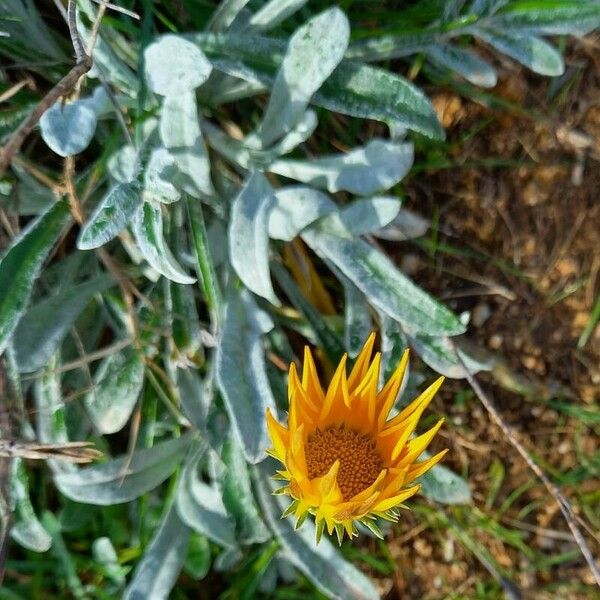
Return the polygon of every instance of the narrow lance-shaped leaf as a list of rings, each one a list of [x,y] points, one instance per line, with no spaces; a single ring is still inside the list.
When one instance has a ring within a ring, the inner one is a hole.
[[[57,294],[44,299],[28,309],[16,328],[13,338],[13,347],[20,372],[32,372],[44,366],[55,352],[77,318],[90,301],[94,295],[108,288],[115,283],[111,276],[101,275],[76,286],[68,286]],[[46,317],[52,315],[51,319]]]
[[[150,202],[144,202],[134,217],[132,227],[135,238],[144,257],[155,270],[176,283],[191,284],[195,282],[194,278],[185,273],[166,244],[163,234],[163,218],[160,206]]]
[[[370,195],[393,187],[407,174],[413,162],[413,145],[408,143],[399,144],[376,138],[363,147],[357,148],[345,154],[325,156],[311,160],[282,159],[274,162],[268,167],[269,171],[327,190],[333,193],[343,190],[362,195]]]
[[[454,351],[452,342],[446,337],[433,337],[423,335],[409,336],[410,345],[411,345],[427,365],[439,373],[448,377],[460,379],[467,377],[464,368],[456,356]],[[457,351],[471,373],[476,373],[483,370],[488,370],[492,368],[494,362],[488,357],[478,359],[456,345]]]
[[[222,304],[221,294],[218,280],[210,250],[208,240],[201,203],[188,197],[186,198],[189,217],[189,221],[196,259],[196,270],[202,290],[211,314],[213,328],[218,332],[220,327]]]
[[[248,461],[255,463],[265,458],[265,450],[269,444],[265,416],[267,408],[274,408],[275,404],[272,392],[267,378],[262,336],[272,328],[272,323],[267,315],[258,309],[250,295],[245,291],[240,294],[232,291],[227,302],[221,342],[218,347],[216,372],[218,385],[223,397],[232,425]]]
[[[266,31],[275,27],[296,12],[306,4],[308,0],[270,0],[263,6],[251,17],[248,29],[256,31]]]
[[[428,48],[426,52],[432,61],[457,73],[472,84],[483,87],[489,88],[495,86],[497,82],[497,75],[495,69],[488,63],[476,56],[473,52],[449,45],[435,45]]]
[[[402,203],[396,198],[388,196],[380,196],[371,198],[359,199],[346,205],[336,213],[330,215],[320,220],[318,225],[320,229],[345,237],[352,237],[375,233],[393,221],[398,214]]]
[[[551,45],[543,40],[531,35],[516,36],[511,33],[478,28],[474,33],[482,40],[501,52],[505,54],[539,74],[550,76],[560,76],[564,71],[564,62],[559,52]]]
[[[333,213],[337,210],[336,204],[325,194],[310,187],[297,185],[279,189],[275,191],[275,202],[269,214],[268,231],[270,238],[288,241],[292,241],[300,232],[323,216]]]
[[[196,197],[204,195],[211,196],[214,192],[210,176],[210,166],[207,152],[200,128],[195,90],[188,90],[168,95],[163,102],[159,126],[161,139],[164,145],[175,159],[175,163],[181,175],[177,183],[188,193]]]
[[[12,537],[23,547],[36,552],[45,552],[51,547],[52,538],[39,521],[34,511],[30,498],[29,483],[26,471],[20,458],[16,458],[11,461],[10,489],[11,502],[14,506],[13,515],[15,522],[11,532]],[[3,518],[8,518],[8,515],[2,515]]]
[[[225,548],[232,548],[236,547],[234,524],[227,514],[218,490],[200,480],[198,472],[198,468],[205,455],[207,449],[207,445],[204,441],[195,443],[185,463],[178,485],[176,500],[177,510],[180,517],[188,526]]]
[[[114,238],[128,225],[142,201],[141,188],[139,182],[129,182],[127,183],[119,184],[112,188],[102,200],[88,219],[80,232],[77,242],[77,247],[83,251],[100,247]]]
[[[356,357],[370,333],[373,329],[373,325],[369,305],[364,295],[361,291],[344,276],[342,282],[344,289],[345,308],[344,313],[344,344],[347,351],[352,358]]]
[[[269,249],[268,226],[269,213],[274,203],[273,191],[265,176],[258,172],[254,172],[249,178],[232,204],[229,228],[229,250],[231,263],[237,274],[244,284],[252,291],[268,300],[273,304],[279,305],[271,284],[269,269]]]
[[[226,466],[225,472],[221,483],[223,492],[223,502],[228,512],[235,519],[237,527],[237,534],[242,542],[246,544],[261,543],[269,539],[270,533],[260,516],[253,497],[247,465],[241,449],[234,437],[226,441],[222,451],[222,458]]]
[[[412,331],[433,335],[456,335],[464,332],[465,327],[452,312],[417,286],[394,266],[388,257],[369,244],[361,240],[348,240],[321,232],[307,230],[302,236],[314,250],[332,263],[362,291],[369,300],[370,304],[397,320]]]
[[[0,355],[4,352],[10,338],[28,304],[32,289],[44,261],[69,219],[69,207],[65,199],[57,202],[25,229],[9,248],[0,261]]]
[[[181,519],[173,503],[167,508],[155,533],[141,560],[136,567],[133,577],[123,596],[123,600],[166,600],[176,582],[186,557],[186,552],[190,536],[191,530]]]
[[[274,82],[266,112],[257,132],[263,147],[268,146],[293,128],[304,113],[312,96],[329,76],[342,59],[348,44],[350,30],[348,20],[342,11],[337,8],[332,8],[321,13],[311,19],[294,33],[290,39],[287,50]]]
[[[100,433],[107,434],[115,433],[123,428],[129,419],[133,411],[142,387],[144,378],[144,361],[138,352],[132,348],[128,347],[105,358],[98,368],[94,376],[94,388],[84,397],[84,403],[91,420]]]
[[[54,480],[57,487],[68,498],[83,503],[108,506],[130,501],[155,488],[169,477],[177,467],[193,437],[188,434],[181,437],[162,442],[150,448],[137,450],[130,457],[124,456],[109,461],[109,462],[81,469],[73,473],[64,473],[56,475]]]
[[[489,20],[494,30],[507,31],[516,34],[529,32],[553,35],[570,34],[582,35],[597,27],[600,23],[600,4],[592,1],[572,0],[517,0],[507,4]]]
[[[350,116],[372,119],[395,124],[431,137],[443,139],[444,133],[425,94],[406,80],[387,71],[344,60],[337,67],[312,98],[311,103]],[[258,36],[245,36],[221,34],[196,34],[191,37],[211,59],[215,68],[254,83],[259,83],[269,87],[273,85],[276,72],[285,52],[285,43],[279,40]]]

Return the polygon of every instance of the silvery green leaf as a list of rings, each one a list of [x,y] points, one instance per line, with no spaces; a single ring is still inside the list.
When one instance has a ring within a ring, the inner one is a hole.
[[[259,154],[259,157],[263,157],[264,163],[267,164],[273,160],[290,152],[310,137],[315,130],[318,124],[316,113],[309,108],[291,130],[285,134],[282,138],[262,154]]]
[[[181,406],[184,414],[197,429],[201,431],[205,430],[209,407],[209,399],[202,381],[197,371],[191,368],[177,368],[177,386],[181,402]]]
[[[464,332],[465,328],[452,312],[417,286],[401,272],[397,268],[388,257],[369,244],[361,240],[349,240],[312,230],[304,233],[303,238],[320,255],[331,262],[362,291],[369,300],[370,304],[415,331],[431,335],[456,335]]]
[[[484,15],[493,14],[509,2],[511,0],[473,0],[469,8],[469,13],[479,15]]]
[[[380,374],[380,385],[383,385],[392,374],[400,360],[404,351],[408,346],[408,342],[399,322],[393,319],[386,314],[379,311],[378,313],[381,339],[380,344],[380,350],[382,354]],[[398,397],[401,397],[409,377],[405,376],[402,386],[398,393]],[[408,364],[407,369],[407,374],[410,367]]]
[[[205,124],[204,130],[208,144],[229,161],[245,169],[257,168],[263,170],[275,160],[281,156],[290,152],[297,146],[305,141],[312,135],[318,123],[315,112],[311,110],[307,110],[303,117],[294,128],[268,149],[264,150],[250,146],[257,139],[251,135],[244,141],[233,139],[217,128],[208,123]]]
[[[241,294],[231,292],[226,307],[221,342],[217,348],[216,367],[217,384],[222,394],[233,428],[249,462],[256,463],[265,458],[265,449],[269,444],[265,416],[267,408],[274,408],[275,404],[267,377],[262,336],[272,328],[272,324],[265,313],[259,310],[251,296],[244,290]]]
[[[425,219],[416,213],[408,209],[400,208],[397,216],[387,225],[383,228],[375,232],[374,235],[379,238],[391,241],[403,241],[422,237],[428,230],[431,224],[429,220]]]
[[[226,441],[221,453],[222,458],[226,467],[221,483],[223,502],[229,515],[233,517],[236,523],[237,538],[244,544],[263,543],[271,537],[270,533],[260,516],[252,492],[248,467],[241,448],[235,439],[231,436]]]
[[[600,25],[600,4],[596,2],[572,0],[565,0],[553,2],[511,2],[490,19],[491,26],[497,31],[508,32],[512,34],[532,33],[552,35],[573,34],[582,36]]]
[[[433,62],[449,69],[457,73],[472,84],[483,87],[489,88],[495,86],[497,82],[497,75],[495,69],[488,63],[481,59],[472,52],[455,46],[445,45],[433,45],[426,50],[427,54]]]
[[[156,147],[152,152],[148,161],[144,174],[144,187],[143,196],[145,200],[166,203],[170,203],[175,202],[180,199],[181,195],[179,191],[172,182],[177,176],[177,169],[174,157],[164,147]]]
[[[397,198],[385,196],[355,200],[341,209],[338,213],[334,213],[321,219],[318,226],[327,231],[346,237],[358,236],[376,232],[391,222],[397,215],[402,204]]]
[[[267,31],[275,27],[296,12],[306,4],[308,0],[270,0],[260,8],[252,17],[248,29],[255,31]]]
[[[373,329],[370,307],[364,295],[343,275],[341,281],[344,288],[344,345],[350,357],[353,358],[357,356],[366,340]]]
[[[233,202],[231,209],[228,237],[229,241],[229,253],[231,264],[242,281],[250,290],[268,300],[275,305],[280,304],[274,293],[271,282],[269,270],[269,246],[268,227],[269,213],[275,202],[273,191],[265,176],[258,172],[254,172],[250,176]]]
[[[436,465],[417,480],[422,485],[421,492],[426,496],[432,500],[446,504],[468,504],[472,501],[469,485],[463,478],[456,474],[446,467],[440,464]],[[424,460],[431,456],[425,451],[419,459]]]
[[[104,536],[95,539],[92,545],[92,553],[94,560],[100,564],[106,577],[120,587],[125,586],[125,574],[128,570],[127,567],[120,565],[118,555],[109,537]]]
[[[29,482],[26,471],[20,458],[16,458],[11,461],[10,470],[10,498],[14,522],[11,533],[14,540],[24,547],[35,552],[46,552],[50,547],[53,540],[37,518],[30,500]]]
[[[132,579],[123,596],[123,600],[167,600],[176,582],[184,563],[191,530],[180,518],[174,504],[166,509],[159,525],[135,570]]]
[[[109,82],[113,84],[115,88],[135,97],[139,87],[139,83],[137,78],[133,71],[118,57],[109,44],[105,40],[101,29],[96,38],[92,56],[94,64],[91,71],[86,75],[89,77],[98,77],[98,72],[100,69]],[[85,47],[89,43],[91,35],[91,27],[89,30],[83,23],[80,16],[80,11],[77,11],[77,28]],[[96,15],[91,15],[92,22]]]
[[[89,416],[98,431],[103,434],[111,434],[121,430],[130,418],[141,390],[144,378],[144,365],[143,360],[139,353],[130,346],[109,356],[103,360],[94,375],[94,386],[84,398],[84,402]]]
[[[233,523],[227,514],[218,490],[214,487],[203,482],[198,475],[198,466],[206,451],[207,447],[206,442],[197,442],[194,447],[184,466],[178,486],[176,496],[177,511],[183,522],[196,531],[204,535],[221,546],[231,548],[237,546]]]
[[[413,144],[405,143],[399,144],[375,138],[365,146],[357,148],[346,154],[325,156],[310,160],[278,160],[270,165],[269,171],[327,190],[333,193],[343,190],[360,195],[370,195],[393,187],[408,173],[413,161]]]
[[[436,139],[444,139],[444,133],[436,117],[430,102],[424,93],[406,80],[387,71],[344,60],[338,66],[312,98],[311,103],[333,111],[360,118],[372,119],[404,127]],[[280,40],[258,36],[247,36],[220,34],[195,34],[190,38],[199,45],[211,60],[215,69],[258,85],[272,86],[285,50],[285,43]]]
[[[16,206],[11,206],[11,212],[16,211],[20,215],[26,216],[33,215],[38,215],[48,210],[55,201],[55,196],[51,189],[40,183],[21,166],[17,163],[13,163],[10,167],[17,177],[16,190]]]
[[[269,214],[268,230],[269,238],[290,241],[304,229],[322,217],[336,211],[336,205],[327,195],[310,187],[297,185],[276,189],[275,194],[275,202]]]
[[[282,519],[281,514],[286,507],[282,496],[273,496],[271,492],[273,488],[267,476],[274,471],[266,468],[253,470],[256,476],[256,492],[266,520],[284,550],[288,559],[325,595],[332,598],[351,598],[355,600],[377,600],[380,596],[369,579],[350,563],[345,560],[328,539],[323,538],[317,546],[315,543],[315,527],[309,519],[299,530],[295,529],[290,518]]]
[[[213,188],[210,176],[210,166],[206,149],[200,128],[195,92],[193,90],[181,92],[167,96],[163,102],[159,127],[161,140],[175,160],[176,165],[182,175],[180,185],[190,194],[197,198],[199,193],[209,195],[213,194]]]
[[[183,285],[171,282],[170,286],[172,301],[172,334],[173,342],[178,353],[182,355],[182,360],[177,359],[173,362],[185,363],[188,359],[192,361],[202,360],[203,353],[202,340],[203,334],[197,309],[193,286]]]
[[[13,348],[18,367],[20,372],[33,372],[45,365],[58,348],[60,344],[79,315],[91,300],[94,295],[110,287],[115,283],[111,276],[101,275],[75,286],[68,286],[55,295],[47,297],[28,309],[20,321],[13,335]],[[48,315],[52,315],[52,319],[47,319]]]
[[[11,336],[27,306],[33,286],[38,276],[43,263],[70,218],[69,206],[66,200],[61,200],[56,202],[45,212],[27,226],[3,254],[0,260],[0,315],[0,354],[4,352]]]
[[[250,0],[223,0],[219,5],[213,14],[207,26],[207,29],[213,31],[224,31],[228,29],[238,16],[248,2]]]
[[[36,379],[34,387],[36,426],[37,439],[42,443],[61,444],[69,442],[66,421],[66,409],[61,390],[61,375],[57,370],[58,362],[55,356],[49,363],[42,373],[40,377]],[[75,465],[67,461],[52,459],[45,461],[54,473],[70,473],[76,470]]]
[[[193,438],[189,433],[180,437],[161,442],[150,448],[135,450],[131,457],[123,456],[111,460],[105,463],[83,468],[75,472],[56,474],[54,480],[57,488],[67,497],[75,501],[90,504],[108,506],[130,501],[152,490],[168,478],[173,472],[186,452]]]
[[[273,85],[267,109],[257,132],[263,147],[267,147],[292,129],[305,112],[312,96],[329,76],[342,59],[348,44],[350,31],[348,20],[342,11],[337,8],[331,8],[312,18],[292,35]]]
[[[97,121],[96,114],[92,108],[82,100],[66,104],[59,101],[52,105],[42,116],[40,120],[40,128],[42,137],[46,143],[54,152],[63,157],[73,156],[85,150],[91,141],[95,132]]]
[[[368,62],[400,58],[419,53],[423,51],[440,40],[441,36],[439,32],[434,30],[430,32],[426,31],[412,34],[408,33],[404,33],[400,35],[392,35],[370,36],[351,44],[346,54],[346,58],[353,60],[359,60]]]
[[[564,71],[564,62],[559,52],[551,45],[543,40],[532,35],[517,36],[507,32],[479,28],[474,32],[479,38],[501,52],[505,54],[539,74],[550,76],[560,76]]]
[[[451,378],[461,379],[467,377],[463,367],[458,360],[455,354],[450,340],[446,337],[432,337],[424,335],[409,336],[410,344],[424,361],[428,365],[437,372]],[[481,359],[471,355],[457,346],[457,350],[471,373],[476,373],[483,370],[489,370],[493,367],[493,363],[489,357]]]
[[[91,95],[81,99],[81,101],[95,112],[97,118],[101,118],[109,115],[113,112],[114,107],[108,95],[104,86],[100,85],[94,89]]]
[[[175,282],[185,284],[191,284],[195,282],[194,278],[185,273],[166,244],[163,234],[163,221],[161,207],[149,202],[144,202],[133,218],[132,229],[137,243],[144,257],[153,268],[167,278]]]
[[[188,550],[184,565],[184,571],[194,579],[198,581],[202,580],[209,572],[211,565],[211,550],[210,545],[206,537],[193,531],[188,544]]]
[[[203,84],[211,73],[212,66],[198,46],[180,36],[167,34],[160,37],[154,42],[147,46],[144,52],[144,63],[145,75],[149,88],[154,92],[163,96],[168,96],[193,90]]]
[[[77,241],[77,247],[81,250],[88,250],[100,247],[114,238],[128,225],[142,201],[140,185],[136,182],[129,182],[115,185],[100,202],[86,222],[79,234]]]
[[[109,157],[107,165],[107,168],[111,176],[119,183],[125,183],[132,182],[136,177],[139,170],[139,164],[137,150],[131,145],[125,145]]]

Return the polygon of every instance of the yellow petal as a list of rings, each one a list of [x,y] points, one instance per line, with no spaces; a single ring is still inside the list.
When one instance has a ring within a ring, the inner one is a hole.
[[[273,444],[274,453],[279,460],[283,463],[286,453],[286,449],[289,443],[289,431],[275,419],[271,413],[270,409],[267,409],[267,426],[270,437]]]
[[[363,502],[371,496],[376,492],[380,491],[384,484],[388,471],[385,469],[383,469],[373,483],[368,487],[348,500],[351,502]]]
[[[314,399],[319,406],[323,403],[325,396],[323,389],[320,383],[315,363],[309,347],[305,345],[304,352],[304,358],[302,376],[302,386],[309,397]]]
[[[340,466],[340,461],[336,460],[327,473],[319,479],[319,490],[321,497],[323,503],[328,503],[338,501],[341,496],[341,494],[337,485],[337,477]]]
[[[414,462],[418,457],[427,447],[445,420],[442,417],[435,426],[425,433],[411,440],[406,447],[406,453],[398,462],[397,467],[407,466]]]
[[[400,493],[396,495],[376,503],[372,510],[375,512],[384,512],[391,509],[400,504],[405,500],[412,496],[418,492],[421,486],[417,485],[410,488],[404,490]]]
[[[376,335],[373,331],[367,339],[361,351],[355,361],[354,366],[348,379],[348,386],[351,391],[363,380],[364,376],[368,369]]]
[[[355,388],[351,395],[351,403],[354,409],[362,412],[364,416],[368,419],[368,423],[372,424],[374,420],[377,391],[381,359],[381,353],[377,352],[373,359],[361,382]]]
[[[323,403],[319,417],[319,423],[323,422],[332,411],[335,414],[337,406],[343,405],[347,405],[348,401],[348,389],[346,373],[347,354],[344,354],[333,377],[329,386]]]
[[[409,351],[407,348],[404,352],[400,361],[394,372],[381,391],[377,396],[378,419],[377,426],[381,430],[388,417],[389,413],[395,402],[405,376],[409,355]]]
[[[385,487],[382,491],[380,497],[382,500],[392,496],[399,492],[400,489],[407,483],[406,479],[407,475],[407,469],[402,469],[392,468],[388,471],[390,472],[390,477]]]
[[[424,410],[434,397],[445,379],[446,378],[442,376],[433,383],[412,402],[397,415],[386,424],[386,427],[392,427],[404,421],[416,411],[419,410],[423,412]]]
[[[409,483],[422,475],[428,471],[444,457],[448,451],[448,449],[445,449],[432,457],[424,461],[418,463],[414,463],[409,469],[407,474],[405,483]]]

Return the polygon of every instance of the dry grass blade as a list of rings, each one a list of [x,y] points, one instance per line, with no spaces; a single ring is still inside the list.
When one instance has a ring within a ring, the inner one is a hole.
[[[0,458],[20,458],[36,460],[57,459],[83,464],[92,462],[104,455],[100,451],[93,447],[91,442],[80,441],[57,444],[45,444],[36,442],[32,442],[12,440],[0,440]]]
[[[484,391],[467,366],[458,352],[452,340],[451,343],[457,359],[465,371],[467,380],[475,393],[493,420],[500,428],[510,443],[517,451],[525,461],[529,467],[542,482],[547,490],[557,503],[571,531],[574,540],[578,546],[590,569],[598,586],[600,587],[600,570],[590,548],[577,523],[577,518],[570,503],[559,489],[533,460],[527,450],[518,439],[514,431],[502,418],[492,401]]]

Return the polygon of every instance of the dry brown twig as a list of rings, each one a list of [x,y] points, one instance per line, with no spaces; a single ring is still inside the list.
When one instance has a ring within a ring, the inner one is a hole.
[[[517,451],[525,461],[528,466],[540,480],[558,505],[570,530],[574,539],[587,563],[598,586],[600,587],[600,570],[590,548],[577,523],[578,519],[570,503],[560,490],[532,458],[527,450],[517,437],[515,432],[504,420],[489,397],[484,391],[467,366],[457,350],[456,345],[450,341],[457,359],[465,371],[466,378],[475,393],[492,419],[502,431],[510,443]]]

